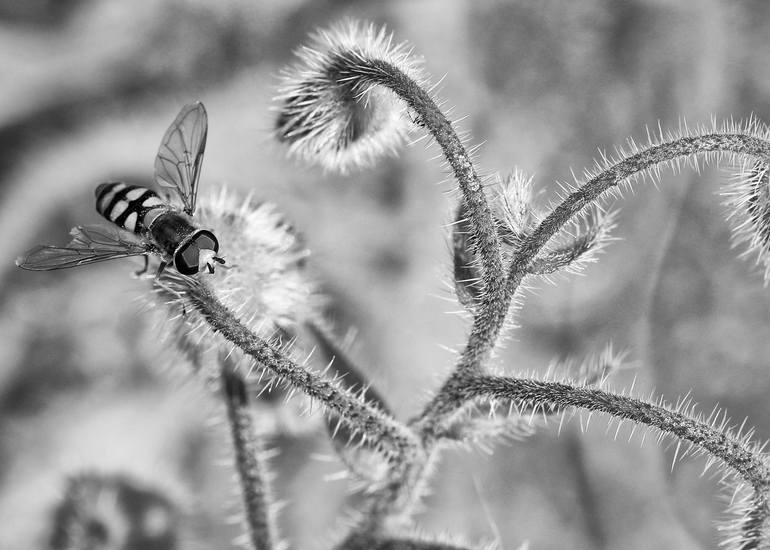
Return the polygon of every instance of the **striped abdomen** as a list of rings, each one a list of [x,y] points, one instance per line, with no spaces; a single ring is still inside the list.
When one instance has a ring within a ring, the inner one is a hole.
[[[101,183],[95,190],[97,211],[108,220],[129,231],[140,234],[145,232],[151,221],[161,213],[169,209],[169,205],[165,202],[153,191],[144,187],[118,182]]]

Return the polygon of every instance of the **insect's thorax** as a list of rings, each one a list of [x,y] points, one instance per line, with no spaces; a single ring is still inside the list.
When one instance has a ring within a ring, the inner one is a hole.
[[[184,214],[175,210],[167,210],[156,217],[149,225],[149,232],[156,245],[169,256],[173,258],[174,267],[181,273],[185,275],[192,275],[207,267],[213,273],[214,260],[219,248],[218,241],[212,232],[195,227]]]
[[[162,251],[170,256],[173,256],[181,244],[198,230],[188,219],[184,214],[174,210],[168,210],[155,217],[150,223],[149,228],[149,234],[155,243]]]

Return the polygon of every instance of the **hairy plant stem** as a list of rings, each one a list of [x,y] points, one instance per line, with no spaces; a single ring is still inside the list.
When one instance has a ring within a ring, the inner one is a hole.
[[[735,436],[690,416],[651,403],[589,387],[577,387],[562,383],[504,377],[474,375],[466,378],[466,383],[454,397],[464,402],[476,401],[480,398],[518,400],[547,409],[573,407],[607,414],[618,419],[626,419],[655,429],[692,444],[733,470],[754,492],[749,508],[743,517],[743,523],[740,530],[740,549],[766,548],[770,541],[766,539],[770,517],[770,466],[761,453],[744,438]]]
[[[549,409],[553,407],[560,409],[574,407],[608,414],[619,419],[626,419],[654,428],[695,445],[717,458],[736,472],[751,487],[763,491],[770,487],[770,466],[761,455],[751,450],[746,442],[685,414],[627,396],[619,395],[591,387],[577,387],[564,383],[493,376],[471,376],[466,379],[466,383],[455,397],[466,402],[483,398],[521,401]]]
[[[392,416],[392,412],[383,396],[374,388],[362,370],[352,362],[350,358],[335,341],[332,335],[325,328],[314,322],[310,321],[305,323],[305,327],[313,337],[317,352],[323,362],[333,367],[335,379],[339,380],[340,384],[350,391],[355,391],[366,396],[367,403],[382,410],[386,414]],[[326,423],[326,430],[334,450],[350,472],[358,479],[370,481],[376,485],[377,477],[380,473],[377,468],[372,468],[370,464],[362,468],[359,464],[359,453],[363,444],[360,433],[358,438],[353,431],[334,414],[327,414]]]
[[[249,406],[249,399],[245,383],[239,373],[223,366],[222,371],[222,383],[235,455],[236,469],[239,477],[244,505],[245,518],[253,550],[273,550],[275,546],[275,526],[270,513],[270,492],[267,468],[263,458],[263,450],[254,430],[254,425]]]
[[[592,178],[564,199],[521,245],[512,259],[504,286],[503,299],[505,310],[502,316],[496,313],[492,316],[499,322],[488,330],[491,337],[488,341],[491,349],[498,336],[512,299],[530,269],[530,265],[547,242],[567,223],[601,195],[627,179],[656,165],[681,158],[718,151],[756,157],[766,162],[770,161],[770,141],[744,134],[715,133],[699,136],[684,137],[647,148],[616,163]],[[464,360],[464,354],[455,370],[413,424],[415,429],[426,439],[432,439],[440,425],[460,409],[465,403],[456,401],[453,397],[466,381],[466,371],[458,367]],[[482,314],[475,319],[475,326]]]
[[[481,262],[482,292],[479,305],[467,343],[455,368],[456,373],[480,372],[481,366],[491,352],[507,313],[509,299],[506,294],[504,267],[502,261],[500,239],[481,183],[469,155],[451,124],[424,88],[392,63],[356,53],[351,56],[341,53],[332,64],[334,77],[341,82],[359,82],[386,87],[400,97],[417,114],[417,123],[428,131],[439,145],[452,169],[462,193],[473,240]],[[371,511],[368,529],[397,509],[401,503],[417,498],[415,487],[419,486],[430,457],[421,446],[421,452],[406,467],[402,475],[392,477],[394,482],[383,487],[371,495],[370,502]]]
[[[502,263],[500,240],[482,185],[469,155],[450,122],[435,103],[428,92],[396,66],[388,62],[359,55],[349,58],[344,55],[339,55],[334,65],[341,79],[359,79],[365,82],[384,86],[398,95],[417,115],[417,123],[427,129],[440,146],[458,182],[462,194],[471,228],[473,240],[481,261],[483,290],[480,305],[466,346],[456,368],[459,372],[477,372],[493,347],[507,310],[507,300],[504,285],[504,267]]]
[[[687,157],[716,151],[756,157],[766,162],[770,161],[770,142],[754,136],[743,134],[716,133],[699,136],[684,137],[649,147],[614,164],[593,177],[564,199],[521,245],[512,260],[503,287],[502,306],[502,312],[496,309],[488,311],[489,303],[483,302],[474,321],[469,341],[454,370],[433,398],[410,424],[414,431],[420,435],[427,458],[420,464],[413,464],[411,474],[401,479],[420,479],[427,474],[425,469],[437,449],[438,435],[464,407],[469,406],[469,401],[460,397],[477,369],[466,369],[471,344],[488,346],[483,352],[477,351],[475,357],[486,357],[495,344],[507,315],[512,299],[525,277],[531,270],[531,264],[548,241],[567,223],[601,195],[627,179],[654,166],[683,157]],[[408,488],[401,488],[401,492],[409,492],[414,497],[420,496]],[[474,334],[485,334],[484,340],[474,340]],[[481,323],[490,322],[482,328]]]
[[[451,543],[444,543],[407,538],[397,538],[377,537],[369,535],[353,535],[345,540],[336,547],[335,550],[469,550],[468,547]]]
[[[309,370],[298,365],[280,353],[242,324],[235,314],[222,304],[204,283],[189,278],[184,294],[205,318],[210,326],[242,351],[269,369],[277,376],[310,397],[318,400],[349,423],[354,430],[366,435],[367,440],[378,443],[389,456],[393,468],[391,474],[397,479],[403,476],[408,464],[419,460],[423,449],[415,436],[409,429],[378,408],[360,400],[350,393]]]

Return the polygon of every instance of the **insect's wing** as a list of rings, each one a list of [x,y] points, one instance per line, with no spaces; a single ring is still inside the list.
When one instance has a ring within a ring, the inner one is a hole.
[[[79,226],[72,229],[71,233],[73,237],[72,241],[65,247],[47,246],[37,246],[16,260],[16,264],[23,269],[41,271],[69,268],[114,259],[132,256],[145,255],[155,251],[154,246],[126,238],[117,229],[101,226]]]
[[[183,203],[185,212],[190,215],[194,214],[201,165],[205,149],[207,133],[207,113],[202,103],[198,102],[184,106],[164,135],[155,161],[155,179],[159,186],[174,189]]]

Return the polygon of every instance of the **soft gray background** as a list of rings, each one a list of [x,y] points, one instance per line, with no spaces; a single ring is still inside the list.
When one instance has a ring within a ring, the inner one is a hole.
[[[225,185],[275,202],[307,237],[312,267],[329,296],[338,331],[359,330],[353,353],[404,420],[415,414],[454,362],[445,346],[460,347],[467,329],[445,285],[450,264],[445,225],[451,218],[454,194],[434,156],[439,150],[418,145],[368,171],[340,177],[289,161],[270,137],[275,76],[310,30],[352,16],[390,25],[398,38],[411,40],[434,81],[446,74],[440,93],[481,148],[478,159],[483,173],[523,168],[550,197],[555,183],[591,164],[596,151],[645,135],[644,126],[676,128],[683,117],[692,123],[751,114],[770,121],[770,11],[762,0],[740,2],[652,0],[503,2],[395,1],[172,1],[0,0],[0,227],[6,257],[0,272],[0,548],[30,548],[44,541],[66,474],[84,469],[127,472],[182,501],[183,548],[225,548],[240,529],[226,522],[235,506],[221,428],[208,421],[217,414],[183,368],[172,371],[138,299],[146,287],[128,276],[131,261],[66,272],[36,274],[18,271],[11,260],[38,242],[63,243],[72,224],[98,222],[91,195],[97,182],[118,177],[148,184],[160,135],[183,103],[199,99],[209,108],[210,130],[201,188]],[[610,340],[629,350],[636,369],[615,379],[622,387],[636,374],[638,388],[674,398],[689,391],[707,411],[719,401],[739,423],[747,415],[761,439],[770,437],[768,303],[759,272],[732,250],[718,191],[725,174],[709,168],[702,173],[666,174],[659,190],[640,183],[624,202],[617,242],[584,276],[561,279],[528,295],[517,332],[497,362],[511,372],[544,368],[553,357],[587,354]],[[458,451],[444,455],[419,524],[428,532],[448,532],[473,540],[500,538],[504,549],[529,541],[532,549],[716,548],[719,537],[713,523],[725,513],[715,481],[699,477],[703,462],[690,459],[670,470],[674,450],[605,435],[602,421],[592,420],[594,428],[581,435],[576,421],[557,438],[553,428],[488,455]],[[322,548],[332,540],[345,497],[345,482],[323,480],[341,467],[317,458],[330,451],[321,433],[276,439],[277,494],[289,502],[281,516],[282,529],[296,548]]]

